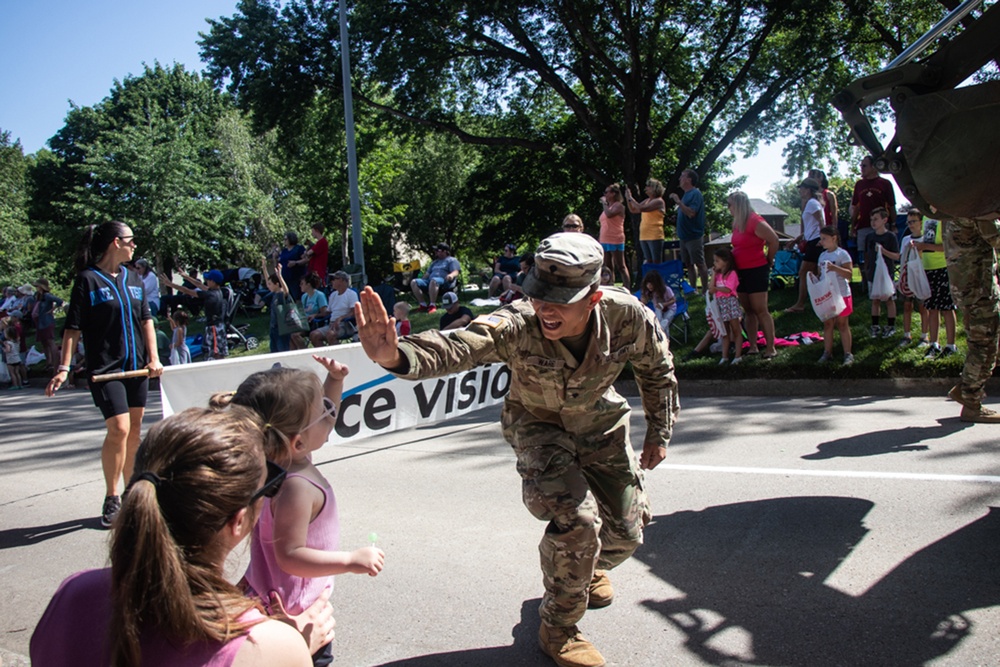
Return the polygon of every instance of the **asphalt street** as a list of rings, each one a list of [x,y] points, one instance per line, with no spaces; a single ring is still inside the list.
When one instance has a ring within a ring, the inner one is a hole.
[[[618,597],[609,608],[588,612],[580,626],[612,665],[627,667],[709,665],[829,666],[1000,665],[1000,427],[959,423],[957,405],[938,397],[848,396],[834,397],[686,397],[667,460],[645,478],[655,517],[636,556],[611,573]],[[537,545],[543,526],[523,508],[512,455],[498,428],[498,407],[447,422],[348,444],[327,444],[316,459],[338,495],[344,549],[362,546],[373,531],[388,557],[379,577],[345,575],[337,578],[335,664],[343,666],[551,666],[536,646],[541,588]],[[107,534],[97,522],[103,491],[98,452],[104,428],[86,390],[68,391],[46,400],[37,389],[0,395],[0,658],[4,667],[25,664],[32,630],[59,581],[74,571],[107,565]],[[632,424],[633,443],[640,446],[645,423],[636,399]],[[229,569],[234,578],[241,574],[249,551],[239,547]],[[147,421],[159,418],[158,403],[151,403]]]

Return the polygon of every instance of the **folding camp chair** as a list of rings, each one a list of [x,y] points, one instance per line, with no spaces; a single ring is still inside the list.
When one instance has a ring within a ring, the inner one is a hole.
[[[690,286],[684,278],[684,265],[679,259],[655,264],[642,264],[642,276],[651,271],[655,271],[660,274],[667,286],[673,291],[676,301],[676,313],[671,323],[671,331],[667,333],[676,342],[687,342],[690,331],[690,316],[688,310],[687,296],[695,292],[695,289]]]

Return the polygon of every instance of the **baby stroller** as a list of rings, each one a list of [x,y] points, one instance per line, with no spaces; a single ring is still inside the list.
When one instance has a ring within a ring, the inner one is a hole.
[[[803,255],[796,249],[792,250],[781,249],[776,252],[775,257],[774,265],[769,277],[770,284],[773,289],[778,289],[789,286],[794,286],[798,279]]]
[[[225,280],[237,294],[239,302],[239,308],[246,312],[253,310],[260,310],[264,305],[256,303],[256,297],[260,288],[262,277],[258,271],[250,268],[222,269]]]
[[[251,324],[234,325],[233,320],[236,313],[241,306],[241,295],[230,286],[223,286],[222,290],[225,302],[224,319],[227,345],[229,350],[233,350],[237,345],[243,345],[247,351],[252,350],[259,346],[258,337],[246,335]]]

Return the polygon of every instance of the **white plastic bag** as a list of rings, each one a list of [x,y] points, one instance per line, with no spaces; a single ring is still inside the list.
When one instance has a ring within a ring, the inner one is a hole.
[[[722,318],[720,309],[715,300],[710,293],[706,292],[705,296],[706,300],[706,306],[705,311],[710,331],[713,337],[717,339],[721,339],[725,332],[725,326]]]
[[[822,278],[817,277],[811,272],[807,273],[808,292],[815,313],[823,322],[835,317],[846,308],[846,304],[840,290],[835,274],[827,269],[824,273]]]
[[[907,296],[911,295],[922,301],[930,298],[931,291],[928,279],[919,252],[913,247],[912,243],[907,243],[904,248],[901,264],[900,291]]]
[[[26,367],[31,367],[40,362],[44,362],[46,358],[44,354],[36,350],[34,346],[28,348],[24,362]]]
[[[887,264],[882,252],[882,246],[877,245],[877,258],[875,266],[870,296],[871,301],[886,301],[895,297],[895,292],[892,279],[889,273]]]

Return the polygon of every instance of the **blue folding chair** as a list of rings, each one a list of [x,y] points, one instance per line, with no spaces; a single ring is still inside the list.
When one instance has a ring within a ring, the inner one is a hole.
[[[644,276],[650,271],[655,271],[660,274],[666,284],[673,292],[676,299],[676,314],[671,323],[671,331],[667,333],[676,342],[687,342],[690,330],[690,318],[688,307],[687,297],[696,291],[687,282],[684,277],[684,265],[679,259],[655,264],[642,264],[642,275]]]

